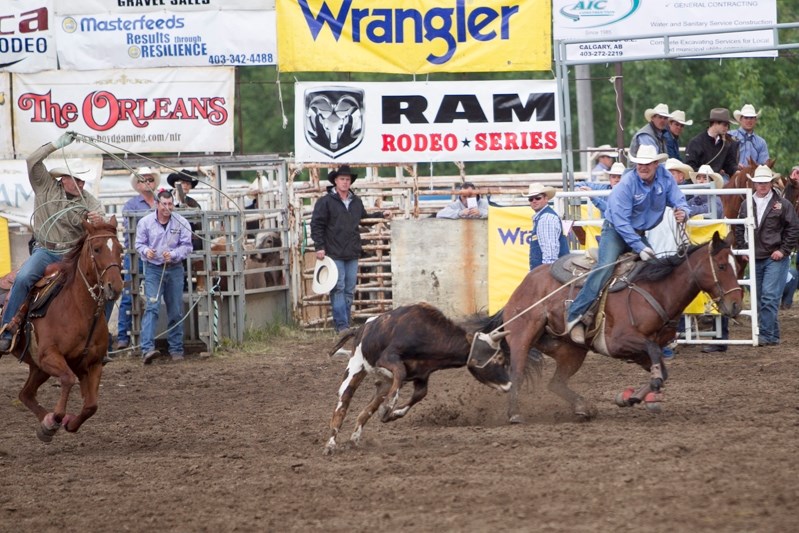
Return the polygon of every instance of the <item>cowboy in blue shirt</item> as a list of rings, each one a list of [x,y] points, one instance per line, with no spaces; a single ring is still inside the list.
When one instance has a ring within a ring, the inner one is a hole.
[[[597,263],[569,308],[566,329],[577,344],[585,344],[585,330],[581,320],[598,296],[602,288],[613,272],[612,264],[625,252],[634,251],[644,260],[655,258],[655,253],[644,237],[644,232],[658,225],[662,219],[667,206],[672,207],[678,224],[684,222],[689,209],[684,195],[669,172],[660,163],[667,159],[666,153],[658,153],[655,147],[643,144],[639,149],[637,156],[631,156],[630,161],[636,164],[635,169],[624,174],[619,184],[613,188],[607,202],[606,219],[602,229]]]
[[[761,111],[755,111],[754,105],[746,104],[740,110],[736,110],[732,113],[741,126],[737,129],[729,132],[731,136],[739,141],[738,149],[739,167],[742,168],[749,166],[750,159],[759,165],[765,165],[769,157],[768,147],[766,141],[761,137],[754,133],[754,129]]]

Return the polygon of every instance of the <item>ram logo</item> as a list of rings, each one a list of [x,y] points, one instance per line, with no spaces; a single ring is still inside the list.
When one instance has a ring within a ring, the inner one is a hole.
[[[305,106],[305,137],[308,143],[317,150],[335,159],[357,147],[363,139],[364,131],[363,123],[364,103],[364,90],[345,87],[322,87],[306,91],[304,96]]]

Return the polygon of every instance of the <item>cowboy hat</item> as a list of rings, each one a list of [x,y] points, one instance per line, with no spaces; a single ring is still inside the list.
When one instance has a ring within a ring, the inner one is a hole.
[[[686,178],[690,178],[693,173],[693,168],[678,159],[674,158],[669,158],[664,165],[667,170],[676,170],[680,171],[684,174]]]
[[[724,108],[712,108],[707,122],[720,122],[735,123],[735,121],[730,118],[730,114],[728,109]]]
[[[770,183],[775,177],[772,171],[768,166],[764,165],[759,165],[756,169],[753,176],[747,174],[747,176],[752,182],[757,183]]]
[[[70,176],[84,182],[92,182],[92,177],[91,170],[80,164],[74,164],[67,167],[56,167],[48,171],[51,177],[58,179],[64,176]]]
[[[689,126],[693,124],[693,120],[686,120],[685,112],[681,110],[674,110],[671,114],[670,119],[681,124],[685,126]]]
[[[331,184],[335,184],[335,179],[340,175],[349,175],[351,178],[351,183],[354,183],[357,178],[357,174],[352,171],[349,165],[346,164],[342,165],[336,170],[329,172],[327,179]]]
[[[757,112],[752,104],[746,104],[739,110],[734,110],[733,114],[736,120],[740,121],[741,117],[759,117],[762,110]]]
[[[600,157],[609,157],[614,158],[618,157],[618,153],[609,144],[605,144],[594,148],[588,148],[595,151],[589,153],[589,160],[594,160]]]
[[[556,189],[552,187],[543,185],[539,183],[533,183],[528,186],[528,190],[527,194],[521,195],[525,198],[527,198],[541,194],[545,194],[548,199],[552,199],[556,193]]]
[[[167,182],[171,187],[175,187],[175,183],[179,181],[182,182],[189,182],[192,189],[196,187],[199,182],[198,173],[194,171],[186,170],[182,170],[182,171],[170,174],[167,178]]]
[[[151,187],[153,190],[159,187],[161,179],[160,175],[160,171],[147,166],[144,166],[135,171],[131,175],[131,187],[135,189],[136,184],[140,181],[140,175],[143,179],[143,177],[148,175],[153,176],[155,180]]]
[[[671,117],[667,104],[659,103],[653,108],[646,109],[644,113],[645,118],[647,122],[651,121],[652,117],[655,115],[659,115],[667,118]]]
[[[701,165],[697,171],[691,173],[691,180],[693,183],[697,183],[695,179],[697,175],[707,175],[712,179],[716,189],[721,189],[724,185],[723,179],[721,175],[713,171],[712,167],[708,165]]]
[[[338,271],[335,262],[329,256],[325,256],[322,260],[317,260],[314,269],[312,288],[313,292],[317,294],[327,294],[335,287],[338,280]]]
[[[664,162],[668,158],[667,154],[657,152],[657,148],[650,145],[643,145],[640,146],[636,155],[630,155],[629,160],[634,163],[641,164],[648,164],[656,161],[660,163]]]

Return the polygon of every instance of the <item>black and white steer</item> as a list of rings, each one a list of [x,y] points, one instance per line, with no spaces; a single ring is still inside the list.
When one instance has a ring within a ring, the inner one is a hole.
[[[467,366],[471,374],[482,383],[505,392],[510,389],[511,383],[506,359],[499,349],[499,336],[490,337],[483,333],[468,333],[445,316],[441,311],[425,302],[398,308],[369,320],[361,328],[348,330],[331,351],[331,355],[354,337],[354,353],[350,359],[338,392],[339,399],[330,422],[331,434],[324,451],[329,455],[335,450],[337,437],[353,395],[365,377],[370,374],[378,378],[374,397],[359,415],[350,441],[356,446],[359,442],[363,427],[378,408],[382,422],[389,422],[405,416],[410,408],[425,397],[430,374],[437,370]],[[403,405],[397,407],[401,386],[413,380],[414,388],[411,398]],[[471,348],[474,335],[480,335],[480,342],[475,343],[475,349]]]

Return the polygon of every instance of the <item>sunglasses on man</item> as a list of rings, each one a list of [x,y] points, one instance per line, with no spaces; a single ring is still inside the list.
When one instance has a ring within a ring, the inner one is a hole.
[[[529,202],[536,201],[543,199],[545,196],[545,194],[539,194],[537,195],[528,197],[528,200]]]

